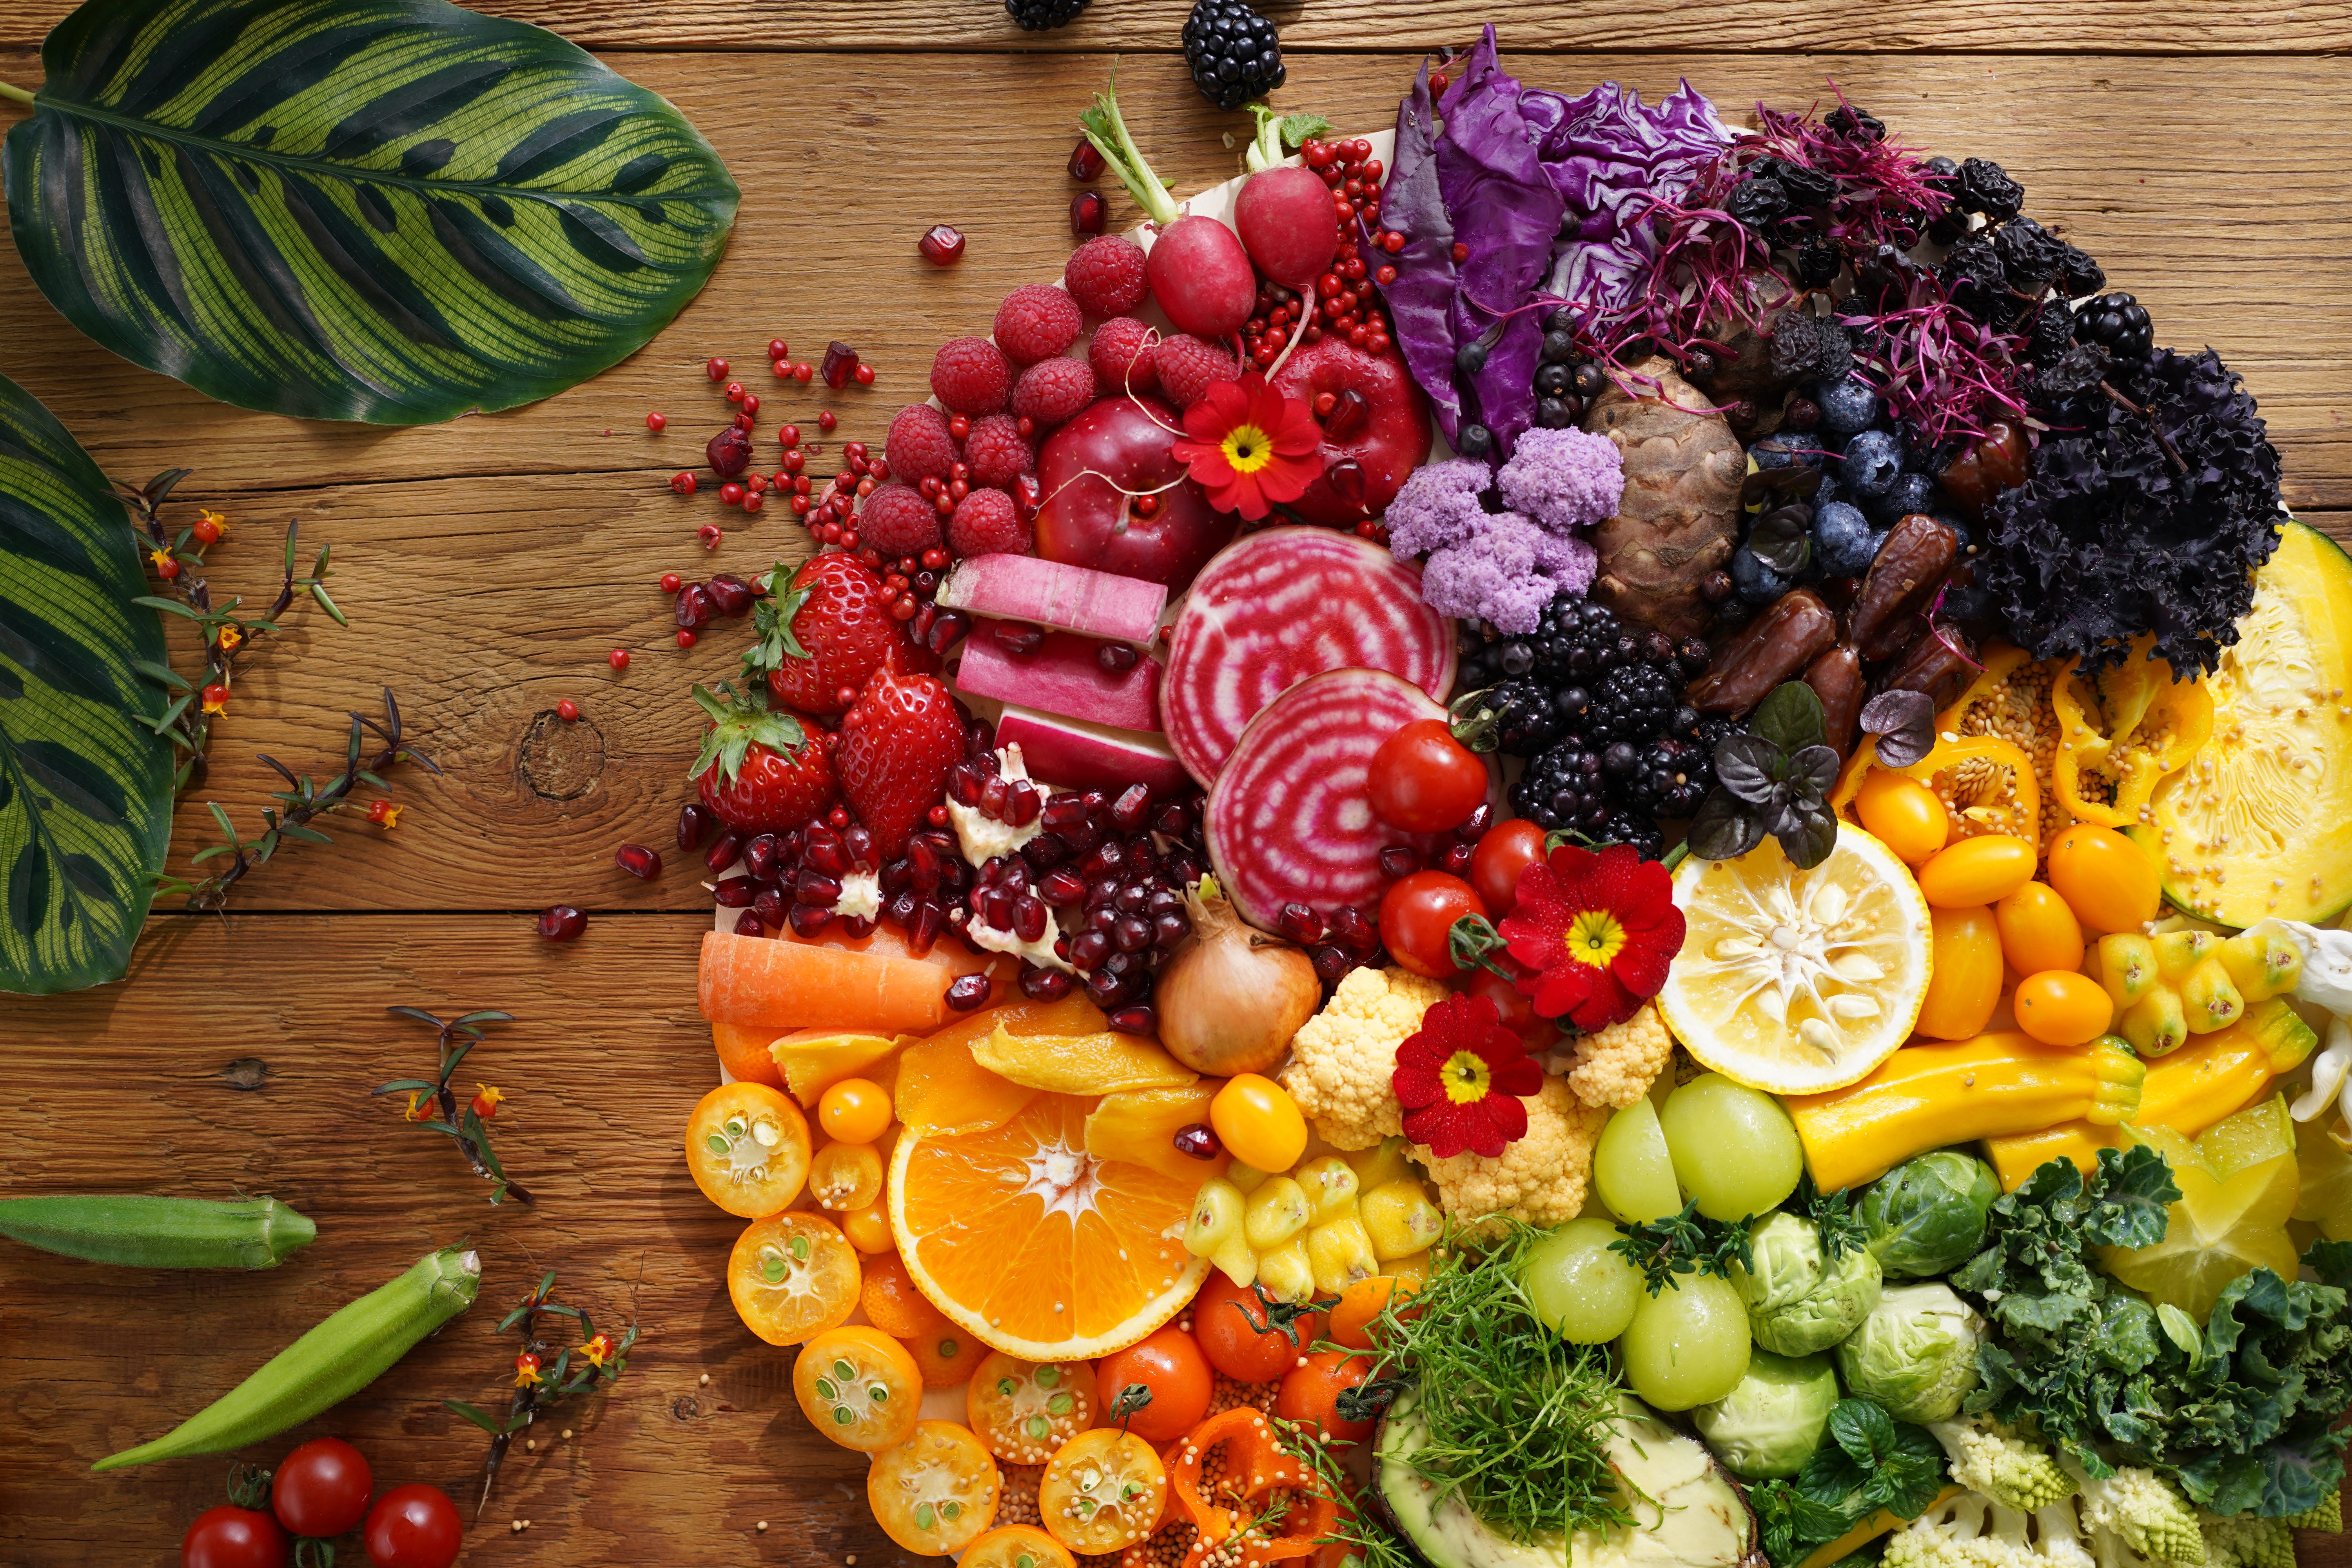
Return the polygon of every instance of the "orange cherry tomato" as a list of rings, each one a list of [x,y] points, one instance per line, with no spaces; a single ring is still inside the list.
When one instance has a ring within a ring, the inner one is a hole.
[[[2157,918],[2163,899],[2158,865],[2139,846],[2117,830],[2079,822],[2063,832],[2050,845],[2048,879],[2085,927],[2103,933],[2132,933]]]
[[[846,1143],[873,1143],[889,1126],[893,1119],[893,1106],[888,1091],[868,1079],[853,1078],[838,1081],[823,1089],[817,1107],[819,1124],[827,1137]]]
[[[1192,1330],[1209,1363],[1217,1371],[1241,1383],[1274,1382],[1294,1366],[1322,1333],[1321,1313],[1302,1314],[1286,1330],[1273,1326],[1268,1309],[1251,1288],[1234,1285],[1221,1271],[1213,1270],[1192,1302]]]
[[[1496,824],[1480,837],[1474,850],[1470,881],[1494,919],[1499,919],[1515,906],[1519,876],[1526,867],[1545,859],[1545,832],[1538,825],[1527,818],[1514,818]]]
[[[925,1335],[948,1321],[943,1313],[919,1293],[896,1251],[867,1256],[863,1261],[860,1305],[869,1321],[885,1333],[899,1340]]]
[[[1410,972],[1428,978],[1450,978],[1460,972],[1451,953],[1451,932],[1455,922],[1468,915],[1488,916],[1487,906],[1467,881],[1441,870],[1422,870],[1398,879],[1384,892],[1378,913],[1380,939],[1396,963]]]
[[[870,1143],[832,1142],[818,1150],[812,1159],[808,1177],[810,1191],[823,1208],[837,1211],[856,1210],[871,1205],[881,1196],[885,1171],[879,1152]]]
[[[1906,863],[1916,868],[1945,847],[1950,832],[1949,815],[1941,799],[1926,784],[1885,768],[1874,768],[1865,774],[1855,798],[1855,809],[1864,827]]]
[[[2002,989],[2003,965],[1998,924],[1990,908],[1977,907],[1951,909],[1930,907],[1931,962],[1929,985],[1915,1026],[1916,1033],[1937,1040],[1969,1039],[1983,1032],[1999,1004]]]
[[[865,1206],[841,1214],[838,1222],[846,1238],[862,1253],[874,1254],[896,1251],[896,1240],[890,1229],[886,1205],[879,1199]]]
[[[1335,1351],[1311,1353],[1281,1378],[1274,1413],[1284,1419],[1312,1427],[1336,1443],[1352,1444],[1369,1436],[1374,1424],[1371,1419],[1349,1420],[1340,1415],[1336,1405],[1339,1395],[1364,1382],[1370,1363],[1366,1356]]]
[[[799,1107],[779,1090],[757,1083],[739,1082],[716,1088],[702,1097],[688,1118],[685,1145],[690,1174],[705,1196],[727,1212],[746,1218],[761,1218],[786,1209],[798,1195],[810,1169],[810,1141],[806,1120]]]
[[[1001,1475],[995,1461],[972,1433],[951,1421],[919,1420],[906,1440],[878,1452],[868,1470],[867,1489],[870,1511],[887,1535],[907,1552],[920,1556],[940,1557],[960,1551],[990,1529],[1001,1497]]]
[[[1328,1338],[1341,1345],[1360,1349],[1372,1349],[1377,1322],[1394,1293],[1401,1289],[1409,1299],[1413,1287],[1391,1274],[1381,1274],[1353,1281],[1342,1291],[1329,1315]]]
[[[1278,1083],[1259,1074],[1244,1073],[1231,1077],[1211,1101],[1210,1126],[1227,1152],[1244,1163],[1263,1171],[1283,1173],[1296,1164],[1306,1150],[1307,1135],[1306,1122],[1295,1101]]]
[[[1487,800],[1490,780],[1486,763],[1454,738],[1445,721],[1423,720],[1406,723],[1378,748],[1368,769],[1367,792],[1374,814],[1387,825],[1412,833],[1441,833],[1454,829]]]
[[[1039,1509],[1045,1530],[1073,1552],[1091,1555],[1118,1552],[1144,1539],[1158,1526],[1168,1497],[1169,1475],[1159,1453],[1145,1439],[1115,1426],[1086,1431],[1064,1446],[1048,1463],[1039,1483]]]
[[[1917,880],[1922,895],[1932,907],[1953,909],[1989,905],[2016,891],[2032,879],[2038,861],[2032,844],[2013,836],[1988,834],[1962,839],[1937,853],[1918,868]]]
[[[843,1326],[816,1335],[803,1347],[792,1371],[795,1397],[813,1427],[829,1440],[846,1448],[871,1453],[903,1441],[919,1419],[922,1383],[915,1360],[903,1346],[872,1327]]]
[[[929,1332],[902,1342],[917,1363],[926,1388],[946,1388],[968,1384],[983,1357],[984,1349],[960,1328],[948,1323]]]
[[[2100,983],[2073,971],[2048,971],[2030,975],[2018,984],[2012,1004],[2020,1029],[2044,1044],[2064,1047],[2084,1045],[2107,1032],[2113,1020],[2113,1002]]]
[[[2081,924],[2068,903],[2045,882],[2029,882],[1994,905],[2003,954],[2011,969],[2023,976],[2052,970],[2080,971],[2085,950]]]
[[[1096,1367],[1097,1383],[1107,1404],[1115,1403],[1123,1388],[1139,1383],[1150,1391],[1151,1402],[1129,1419],[1129,1428],[1150,1442],[1162,1443],[1180,1437],[1205,1418],[1213,1390],[1214,1375],[1196,1337],[1171,1323],[1135,1344],[1101,1360]]]
[[[730,1295],[741,1320],[757,1335],[773,1345],[797,1344],[845,1322],[858,1302],[860,1274],[856,1254],[831,1222],[806,1211],[789,1211],[754,1221],[740,1237],[730,1255],[728,1275]]]

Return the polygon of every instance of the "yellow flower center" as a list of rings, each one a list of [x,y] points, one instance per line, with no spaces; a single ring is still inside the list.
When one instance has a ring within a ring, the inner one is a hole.
[[[1235,426],[1223,437],[1221,447],[1231,466],[1240,474],[1253,473],[1268,464],[1274,458],[1270,436],[1257,426],[1245,424]]]
[[[1626,931],[1613,914],[1604,909],[1581,911],[1572,921],[1565,935],[1566,954],[1571,961],[1592,967],[1605,968],[1625,946]]]
[[[1440,1081],[1449,1100],[1456,1104],[1476,1103],[1486,1098],[1491,1089],[1493,1073],[1485,1059],[1473,1051],[1460,1050],[1451,1055],[1439,1070]]]

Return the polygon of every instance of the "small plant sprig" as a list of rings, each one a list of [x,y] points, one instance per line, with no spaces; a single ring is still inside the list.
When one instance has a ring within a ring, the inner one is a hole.
[[[270,793],[278,805],[262,808],[265,830],[249,842],[239,836],[226,810],[214,801],[205,803],[227,841],[194,853],[191,867],[225,856],[232,858],[227,867],[196,882],[157,872],[154,879],[160,891],[185,894],[187,910],[199,912],[224,909],[233,885],[266,863],[289,841],[321,846],[332,843],[331,836],[310,825],[317,818],[354,805],[348,796],[360,783],[390,793],[383,775],[404,757],[437,775],[443,770],[405,740],[400,715],[389,687],[385,689],[383,722],[352,711],[342,771],[321,786],[308,774],[298,775],[268,754],[257,754],[286,781],[287,788]],[[378,802],[369,806],[370,818],[388,827],[395,825],[399,809]],[[374,755],[362,763],[364,737],[371,732],[383,743]]]
[[[396,1005],[386,1009],[394,1015],[420,1021],[436,1030],[440,1059],[435,1079],[397,1079],[372,1089],[371,1096],[404,1094],[409,1097],[404,1119],[451,1137],[465,1154],[474,1173],[493,1184],[489,1201],[495,1206],[509,1197],[527,1206],[535,1203],[530,1193],[509,1177],[491,1148],[487,1127],[505,1094],[486,1084],[478,1085],[478,1092],[461,1110],[449,1081],[472,1048],[484,1040],[483,1024],[511,1021],[513,1016],[498,1010],[477,1010],[446,1021],[422,1008]]]
[[[1609,1249],[1622,1254],[1642,1272],[1647,1292],[1654,1298],[1673,1283],[1676,1275],[1699,1274],[1728,1279],[1732,1262],[1748,1268],[1753,1262],[1748,1229],[1753,1215],[1737,1222],[1716,1221],[1698,1215],[1695,1198],[1677,1214],[1633,1225],[1619,1224],[1620,1237]]]
[[[632,1321],[617,1339],[596,1330],[587,1310],[555,1300],[556,1271],[549,1270],[528,1296],[498,1323],[495,1332],[519,1329],[524,1344],[512,1362],[513,1391],[502,1418],[463,1400],[445,1399],[444,1405],[491,1435],[476,1514],[478,1521],[491,1495],[496,1479],[514,1436],[531,1426],[540,1415],[573,1397],[599,1392],[618,1381],[626,1367],[626,1357],[640,1337],[639,1326]],[[557,1346],[543,1333],[543,1319],[568,1319],[577,1325],[579,1344]]]
[[[1862,1251],[1868,1242],[1868,1229],[1856,1215],[1848,1188],[1823,1194],[1806,1172],[1786,1206],[1812,1222],[1824,1258],[1833,1263],[1848,1251]]]

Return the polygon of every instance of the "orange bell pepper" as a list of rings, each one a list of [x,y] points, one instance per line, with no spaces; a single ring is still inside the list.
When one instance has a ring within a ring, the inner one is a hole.
[[[1199,1531],[1181,1568],[1202,1568],[1213,1555],[1221,1568],[1249,1568],[1310,1556],[1338,1521],[1338,1505],[1311,1470],[1282,1447],[1265,1413],[1245,1405],[1208,1418],[1169,1451],[1170,1495]],[[1262,1534],[1266,1499],[1278,1490],[1294,1493],[1293,1502],[1276,1525],[1280,1534]],[[1223,1445],[1223,1477],[1213,1485],[1203,1485],[1202,1468],[1208,1454]]]

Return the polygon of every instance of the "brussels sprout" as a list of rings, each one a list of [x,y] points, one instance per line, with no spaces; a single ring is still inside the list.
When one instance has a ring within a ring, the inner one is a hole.
[[[1886,1276],[1894,1278],[1931,1278],[1950,1272],[1973,1257],[1981,1247],[1990,1208],[2002,1193],[1994,1173],[1984,1162],[1958,1150],[1941,1150],[1916,1156],[1894,1169],[1864,1191],[1857,1213]]]
[[[1753,1336],[1767,1350],[1787,1356],[1803,1356],[1827,1349],[1850,1334],[1879,1301],[1883,1269],[1867,1249],[1849,1248],[1832,1263],[1824,1257],[1814,1224],[1787,1212],[1776,1212],[1750,1226],[1752,1267],[1732,1264],[1730,1277],[1747,1307]]]
[[[1694,1408],[1691,1417],[1716,1453],[1737,1476],[1750,1480],[1795,1476],[1820,1444],[1832,1409],[1841,1396],[1835,1371],[1827,1354],[1789,1357],[1760,1350],[1752,1355],[1747,1374],[1725,1399]]]
[[[1853,1333],[1836,1347],[1837,1363],[1849,1394],[1874,1400],[1898,1420],[1925,1424],[1950,1419],[1979,1383],[1976,1357],[1985,1321],[1945,1284],[1934,1283],[1889,1287]]]

